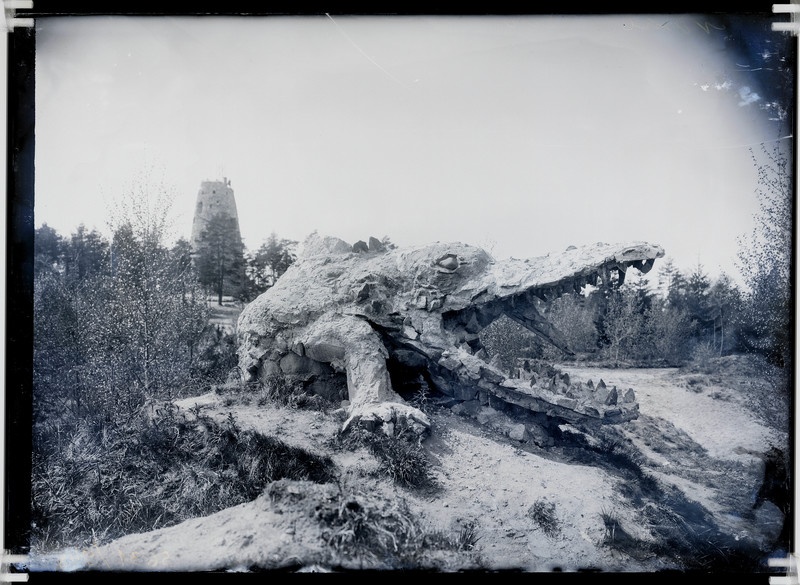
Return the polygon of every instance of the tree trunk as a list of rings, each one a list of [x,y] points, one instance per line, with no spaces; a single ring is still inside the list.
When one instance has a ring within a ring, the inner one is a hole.
[[[714,320],[712,324],[712,347],[716,349],[716,318],[714,318]]]
[[[224,273],[224,265],[221,259],[218,265],[217,293],[218,291],[218,305],[221,306],[223,305]]]

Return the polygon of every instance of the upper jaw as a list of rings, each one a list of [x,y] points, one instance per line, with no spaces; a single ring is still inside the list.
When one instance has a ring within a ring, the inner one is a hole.
[[[570,291],[580,292],[586,285],[599,286],[623,283],[627,272],[631,267],[643,273],[649,272],[656,259],[664,256],[664,250],[659,246],[642,242],[610,245],[601,243],[580,248],[571,248],[561,253],[527,259],[510,259],[494,263],[490,268],[487,280],[495,283],[486,290],[494,297],[505,298],[524,293],[530,293],[543,300],[547,300]]]

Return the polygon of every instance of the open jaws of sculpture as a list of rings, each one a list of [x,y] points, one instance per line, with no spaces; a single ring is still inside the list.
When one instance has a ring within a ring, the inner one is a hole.
[[[343,429],[357,422],[393,435],[406,428],[421,436],[431,429],[428,417],[401,397],[392,384],[399,377],[420,379],[445,396],[457,401],[495,399],[566,421],[622,422],[638,417],[638,404],[632,389],[622,392],[599,385],[571,383],[565,374],[546,378],[527,371],[511,377],[488,361],[478,334],[503,314],[570,354],[562,334],[542,316],[541,304],[569,291],[580,291],[586,286],[608,286],[622,283],[628,270],[647,272],[664,252],[659,246],[641,242],[613,245],[600,243],[534,258],[496,261],[480,248],[460,243],[438,243],[412,248],[385,249],[375,238],[352,246],[339,239],[313,234],[305,241],[301,256],[272,287],[244,308],[237,325],[239,368],[245,382],[266,382],[272,376],[290,377],[314,392],[337,399],[335,379],[345,373],[349,415]]]

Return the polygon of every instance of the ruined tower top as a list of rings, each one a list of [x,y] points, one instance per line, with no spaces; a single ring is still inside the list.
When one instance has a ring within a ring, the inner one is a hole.
[[[223,181],[202,181],[198,194],[192,227],[191,242],[193,250],[197,250],[202,235],[212,217],[222,214],[235,219],[237,235],[240,239],[238,220],[238,214],[233,190],[229,179],[223,177]]]

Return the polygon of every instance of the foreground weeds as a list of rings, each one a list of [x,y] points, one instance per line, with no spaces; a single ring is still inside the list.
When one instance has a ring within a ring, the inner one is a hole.
[[[403,499],[378,501],[363,494],[350,493],[318,506],[313,515],[323,528],[323,537],[339,559],[347,559],[347,563],[371,568],[418,569],[422,567],[433,568],[442,562],[442,555],[451,555],[451,561],[462,567],[471,564],[471,554],[479,539],[474,522],[466,522],[455,534],[424,527],[409,510]]]
[[[333,448],[353,450],[360,447],[366,447],[380,462],[381,471],[401,486],[414,489],[436,488],[436,483],[431,470],[431,466],[420,440],[411,433],[394,437],[390,437],[381,432],[375,432],[356,427],[336,437],[333,443]]]
[[[323,535],[327,542],[339,555],[352,559],[362,560],[371,565],[382,563],[397,568],[418,566],[420,557],[424,549],[424,535],[414,518],[401,504],[394,504],[390,510],[385,510],[376,505],[371,505],[354,497],[345,497],[329,506],[321,507],[316,514],[316,518],[325,528]]]
[[[557,537],[561,533],[560,523],[557,516],[555,504],[543,499],[539,499],[529,508],[527,514],[535,523],[538,528],[547,536],[553,538]]]
[[[333,479],[332,460],[284,444],[276,438],[240,428],[232,416],[221,424],[203,416],[188,420],[168,405],[157,413],[142,414],[125,425],[94,427],[82,425],[68,436],[59,435],[55,441],[51,433],[41,432],[33,460],[32,494],[33,546],[44,551],[59,547],[101,544],[127,534],[147,531],[176,524],[189,518],[204,516],[253,499],[259,495],[267,484],[280,478],[303,479],[321,483]]]
[[[293,381],[282,375],[272,375],[262,382],[256,382],[245,385],[235,382],[217,385],[212,387],[213,391],[221,398],[221,403],[227,407],[236,405],[261,407],[269,405],[277,405],[295,409],[328,412],[339,407],[339,401],[334,402],[307,389],[302,381]]]

